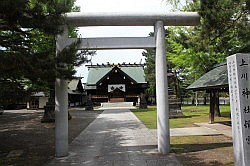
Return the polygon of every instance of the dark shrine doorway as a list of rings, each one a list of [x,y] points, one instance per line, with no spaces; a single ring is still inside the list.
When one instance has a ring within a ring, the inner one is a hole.
[[[109,102],[125,102],[125,92],[121,90],[118,88],[114,89],[113,91],[109,92]]]

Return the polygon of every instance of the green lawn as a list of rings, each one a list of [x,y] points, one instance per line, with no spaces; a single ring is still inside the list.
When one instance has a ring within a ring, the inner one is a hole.
[[[178,160],[184,165],[211,165],[232,166],[234,165],[233,158],[233,152],[232,139],[223,135],[218,135],[214,136],[194,136],[170,137],[171,153],[174,153]],[[183,106],[182,109],[184,116],[183,118],[170,119],[170,128],[177,128],[194,126],[194,123],[205,122],[209,122],[209,105],[207,106]],[[148,109],[138,109],[133,111],[136,116],[149,128],[153,129],[156,128],[156,107],[150,105]],[[222,117],[215,117],[215,122],[226,122],[230,121],[230,109],[228,105],[221,105],[220,108]]]
[[[179,118],[170,119],[170,128],[176,128],[189,127],[193,126],[194,123],[208,122],[209,120],[209,105],[205,106],[182,106],[182,110],[185,117]],[[152,129],[156,128],[156,122],[157,124],[156,117],[156,106],[149,106],[148,109],[138,109],[133,111],[133,112],[148,128]],[[220,108],[222,117],[215,117],[215,122],[225,122],[230,121],[230,106],[226,105],[221,105]]]

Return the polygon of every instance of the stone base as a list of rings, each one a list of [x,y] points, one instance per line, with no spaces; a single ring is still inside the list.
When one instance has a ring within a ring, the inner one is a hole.
[[[48,105],[50,106],[45,106],[44,109],[44,114],[41,120],[41,123],[54,123],[55,121],[55,107],[52,105]],[[72,117],[68,111],[68,120],[71,120],[72,118]]]
[[[141,103],[139,107],[141,109],[147,109],[147,103],[145,104]]]
[[[85,109],[86,111],[90,111],[94,110],[93,106],[86,106]]]
[[[178,99],[176,95],[169,95],[169,118],[177,118],[184,117],[184,116],[181,109],[181,103],[179,97]]]
[[[44,107],[44,114],[41,120],[42,123],[54,123],[55,121],[55,111],[54,113],[55,107],[52,105],[48,105]]]
[[[170,120],[172,118],[179,118],[184,117],[184,116],[181,110],[175,110],[171,111],[170,109],[169,116]]]
[[[90,111],[94,110],[93,105],[94,105],[91,99],[91,98],[90,96],[86,103],[85,110]]]

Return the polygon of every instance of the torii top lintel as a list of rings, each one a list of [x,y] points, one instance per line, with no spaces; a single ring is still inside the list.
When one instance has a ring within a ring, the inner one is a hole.
[[[158,12],[131,12],[127,13],[123,12],[88,12],[75,12],[67,13],[65,14],[66,22],[70,24],[78,27],[85,26],[154,26],[157,20],[158,21],[163,21],[164,25],[167,26],[194,26],[199,24],[200,22],[200,17],[198,13],[196,12],[164,12],[160,11]]]

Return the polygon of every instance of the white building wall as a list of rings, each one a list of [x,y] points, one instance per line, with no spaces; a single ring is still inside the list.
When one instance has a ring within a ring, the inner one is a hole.
[[[39,109],[43,109],[46,104],[47,101],[48,103],[48,97],[39,97]]]

